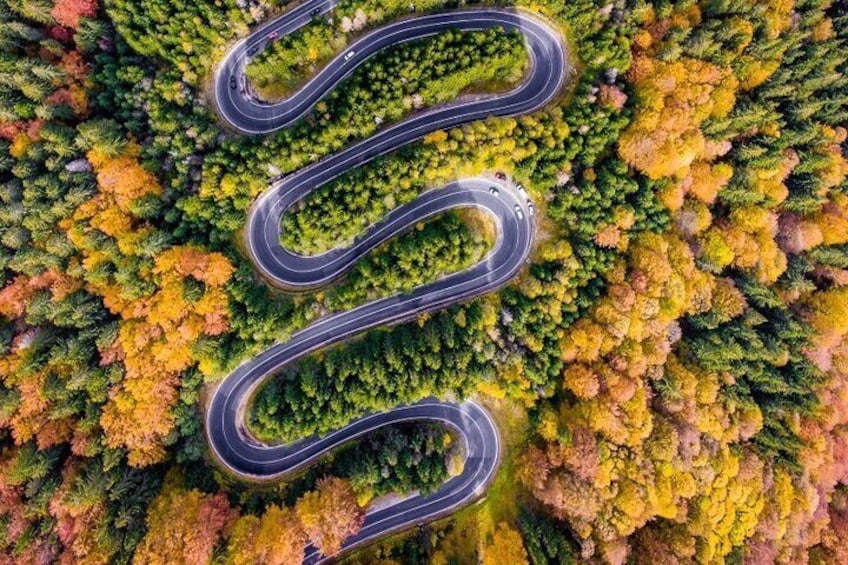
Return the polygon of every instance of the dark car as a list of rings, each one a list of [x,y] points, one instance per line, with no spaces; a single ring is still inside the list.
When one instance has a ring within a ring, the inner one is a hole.
[[[258,45],[255,45],[247,49],[247,54],[252,56],[253,55],[257,52],[258,48]]]
[[[310,11],[310,17],[314,17],[319,15],[321,12],[321,8],[314,8],[314,9]]]
[[[229,85],[231,89],[235,89],[237,85],[237,80],[235,76],[231,75],[229,79]]]
[[[499,171],[495,173],[496,178],[503,181],[507,179],[507,177],[505,173]]]

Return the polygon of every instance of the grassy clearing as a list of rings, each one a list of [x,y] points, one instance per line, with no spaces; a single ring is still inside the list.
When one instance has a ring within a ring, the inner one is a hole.
[[[517,520],[522,499],[515,480],[514,458],[524,447],[529,434],[529,425],[526,410],[515,402],[488,400],[484,402],[491,411],[502,434],[504,451],[501,465],[494,481],[490,486],[484,499],[450,516],[420,528],[416,528],[399,533],[345,558],[342,562],[353,565],[382,562],[389,563],[428,563],[434,565],[477,563],[482,550],[488,543],[498,524],[505,521],[514,524]]]
[[[484,403],[490,410],[497,423],[502,435],[503,449],[502,461],[497,476],[487,491],[485,498],[479,503],[463,509],[453,516],[453,526],[440,541],[432,556],[431,564],[462,563],[477,563],[482,550],[489,541],[498,523],[505,521],[514,524],[518,517],[519,505],[521,497],[516,483],[514,460],[524,447],[529,433],[529,426],[526,411],[516,403],[505,401],[486,400]]]

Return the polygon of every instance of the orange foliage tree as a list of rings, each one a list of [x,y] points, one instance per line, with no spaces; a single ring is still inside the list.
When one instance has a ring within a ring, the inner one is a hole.
[[[831,563],[848,563],[848,546],[845,542],[848,537],[848,488],[843,487],[835,493],[828,509],[829,527],[822,532],[821,543],[812,549],[810,562],[819,565]]]
[[[326,477],[318,481],[316,491],[309,492],[298,500],[295,509],[303,528],[314,545],[325,555],[333,555],[339,551],[345,539],[359,531],[364,520],[364,511],[357,503],[356,496],[349,482],[335,477]]]
[[[124,446],[129,449],[130,464],[142,465],[159,461],[164,455],[164,441],[175,423],[170,409],[177,401],[180,374],[194,362],[191,346],[202,335],[219,335],[228,328],[227,297],[222,287],[233,271],[229,262],[219,254],[208,254],[191,247],[175,247],[158,256],[152,273],[158,280],[158,290],[145,299],[127,301],[118,296],[104,296],[107,306],[122,317],[116,344],[122,354],[126,375],[119,388],[113,389],[109,403],[105,406],[101,422],[107,437],[107,444],[113,447]],[[198,300],[192,301],[183,293],[183,284],[189,277],[205,284],[205,293]]]
[[[173,477],[169,477],[161,492],[149,507],[147,521],[148,531],[137,547],[133,562],[138,565],[202,565],[211,563],[213,549],[236,515],[230,508],[224,493],[204,494],[197,490],[184,490]]]
[[[57,0],[51,12],[54,19],[61,25],[75,29],[78,27],[80,18],[85,17],[90,18],[96,16],[98,6],[96,0]]]
[[[307,537],[292,509],[271,505],[261,517],[246,515],[239,518],[228,541],[226,563],[234,565],[299,565],[303,560]]]

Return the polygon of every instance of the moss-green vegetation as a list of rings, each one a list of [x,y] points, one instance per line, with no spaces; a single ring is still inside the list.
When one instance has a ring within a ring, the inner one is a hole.
[[[463,397],[491,370],[492,348],[478,350],[475,346],[491,325],[492,317],[489,309],[476,303],[466,306],[456,307],[432,316],[421,328],[416,324],[402,325],[392,331],[377,331],[368,334],[359,341],[337,347],[287,368],[259,389],[249,415],[251,428],[263,437],[271,437],[286,441],[315,433],[325,433],[339,427],[353,418],[391,406],[453,391]]]
[[[440,277],[469,267],[481,259],[489,248],[483,234],[472,232],[456,212],[450,212],[433,220],[417,224],[413,230],[383,245],[354,267],[343,283],[325,292],[324,305],[331,311],[347,309],[364,301],[409,291],[427,282],[433,281]]]

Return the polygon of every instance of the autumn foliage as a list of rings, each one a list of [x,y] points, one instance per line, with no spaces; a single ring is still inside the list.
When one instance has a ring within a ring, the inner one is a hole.
[[[299,565],[302,561],[307,544],[310,540],[325,555],[336,553],[346,538],[358,531],[364,518],[364,510],[357,505],[353,491],[347,481],[334,477],[325,477],[318,481],[316,490],[305,493],[292,509],[271,504],[260,515],[246,514],[239,516],[237,509],[231,508],[222,492],[211,494],[187,488],[176,474],[170,474],[161,492],[149,507],[147,519],[148,531],[136,550],[134,564],[174,564],[197,565],[213,563],[213,551],[221,542],[225,542],[224,562],[231,565]]]
[[[355,493],[348,482],[334,477],[326,477],[318,481],[317,490],[306,494],[298,501],[295,510],[300,523],[312,543],[325,555],[333,555],[339,551],[345,539],[359,530],[364,520],[364,511],[357,503]]]
[[[666,12],[662,18],[649,11],[644,28],[634,36],[633,63],[627,75],[635,94],[633,120],[617,141],[619,156],[642,175],[659,180],[657,195],[673,221],[672,233],[643,235],[621,248],[626,256],[607,271],[604,297],[561,335],[561,356],[566,361],[557,402],[542,405],[536,427],[540,443],[520,455],[518,478],[555,517],[566,521],[582,543],[583,554],[610,563],[724,563],[744,556],[745,563],[803,562],[836,563],[844,560],[833,532],[844,530],[844,482],[848,480],[848,407],[846,403],[848,318],[844,245],[848,239],[846,222],[844,128],[813,112],[801,114],[781,62],[787,48],[755,49],[759,37],[773,40],[791,32],[793,2],[751,3],[756,19],[742,20],[714,6],[692,6]],[[813,68],[821,47],[797,47],[790,60]],[[827,19],[811,15],[812,36],[825,43],[833,39]],[[601,225],[594,242],[603,247],[613,242],[609,226]],[[764,112],[763,100],[786,100],[780,111]],[[713,40],[733,54],[715,56]],[[791,127],[812,132],[808,139],[797,138]]]
[[[702,312],[710,307],[715,280],[696,269],[691,251],[677,237],[649,235],[636,240],[631,248],[629,264],[621,264],[610,272],[608,297],[601,300],[589,316],[578,321],[561,342],[563,357],[571,362],[563,372],[563,386],[579,401],[560,410],[543,412],[538,433],[551,443],[546,451],[532,449],[522,458],[521,475],[523,482],[562,519],[566,519],[584,536],[597,527],[620,536],[627,536],[654,516],[673,513],[691,478],[683,465],[653,466],[650,462],[656,449],[679,441],[673,428],[650,411],[650,379],[660,374],[680,333],[676,320],[684,314]],[[619,513],[612,531],[601,517],[614,510]],[[625,470],[640,468],[638,481]]]
[[[75,29],[78,27],[80,18],[85,17],[90,18],[96,15],[98,7],[96,0],[57,0],[51,12],[52,17],[61,25]]]
[[[700,126],[707,118],[724,116],[732,109],[735,100],[736,80],[729,71],[699,60],[683,59],[672,62],[660,61],[641,54],[635,60],[628,77],[635,85],[638,97],[645,102],[645,107],[619,139],[619,151],[624,160],[652,178],[668,177],[686,168],[698,159],[709,156],[719,150],[702,133]]]
[[[529,563],[526,552],[523,545],[521,534],[505,522],[501,522],[493,535],[491,544],[488,545],[483,552],[482,561],[482,565],[501,565],[505,564],[526,565]]]
[[[0,424],[11,429],[12,435],[18,445],[35,438],[40,447],[45,448],[69,440],[73,432],[73,421],[70,417],[56,418],[50,414],[55,405],[48,392],[48,371],[44,369],[35,371],[23,370],[22,366],[28,362],[28,346],[40,336],[38,330],[30,329],[18,334],[13,341],[11,351],[0,360],[0,377],[5,386],[18,392],[21,400],[16,409],[3,415]],[[47,271],[31,278],[21,274],[0,291],[0,315],[10,320],[17,320],[24,316],[29,302],[40,293],[45,293],[52,302],[60,301],[82,285],[77,281],[56,271]]]
[[[224,493],[204,494],[197,490],[184,490],[173,480],[165,486],[149,508],[147,522],[148,532],[137,548],[133,562],[138,565],[203,565],[211,562],[213,550],[225,528],[229,526],[235,517],[235,512],[230,508]]]
[[[241,516],[236,522],[229,540],[226,562],[233,565],[250,565],[254,564],[271,565],[296,565],[302,562],[307,541],[307,537],[293,509],[270,505],[261,517],[250,515]]]
[[[103,501],[86,497],[74,496],[74,486],[81,478],[79,460],[71,460],[63,471],[62,481],[49,504],[49,512],[56,520],[56,530],[63,549],[58,558],[58,563],[91,565],[108,563],[113,548],[100,544],[98,538],[106,524],[106,508]]]
[[[140,271],[136,275],[151,290],[140,295],[129,293],[119,281],[88,276],[88,287],[102,297],[107,308],[121,319],[115,341],[102,351],[103,363],[122,362],[125,372],[124,381],[113,388],[101,419],[109,446],[128,448],[130,464],[143,465],[160,461],[165,455],[164,444],[175,423],[171,410],[176,403],[181,373],[197,361],[191,348],[198,337],[219,335],[228,329],[228,299],[223,287],[234,270],[225,257],[190,246],[176,246],[155,255],[151,266]],[[137,219],[132,207],[140,198],[160,195],[161,189],[156,179],[137,162],[134,145],[130,144],[125,152],[116,156],[106,155],[95,149],[89,152],[89,158],[95,169],[100,190],[97,196],[80,206],[66,226],[70,238],[83,252],[82,266],[91,273],[113,262],[113,258],[91,245],[90,234],[95,230],[112,238],[121,254],[120,261],[128,261],[144,252],[139,247],[141,240],[153,236],[155,230]]]
[[[126,446],[130,451],[130,463],[141,465],[156,462],[164,456],[163,442],[173,427],[174,421],[170,410],[176,402],[181,373],[195,361],[191,347],[195,340],[203,335],[218,335],[227,329],[227,298],[222,288],[233,269],[226,259],[216,254],[209,255],[191,247],[175,247],[157,257],[152,274],[158,279],[158,289],[145,300],[126,302],[117,297],[114,303],[106,296],[107,305],[123,318],[113,347],[117,358],[122,359],[126,374],[122,385],[113,391],[110,403],[105,408],[101,421],[111,446]],[[190,301],[184,294],[184,284],[189,279],[205,284],[205,291],[197,301]]]

